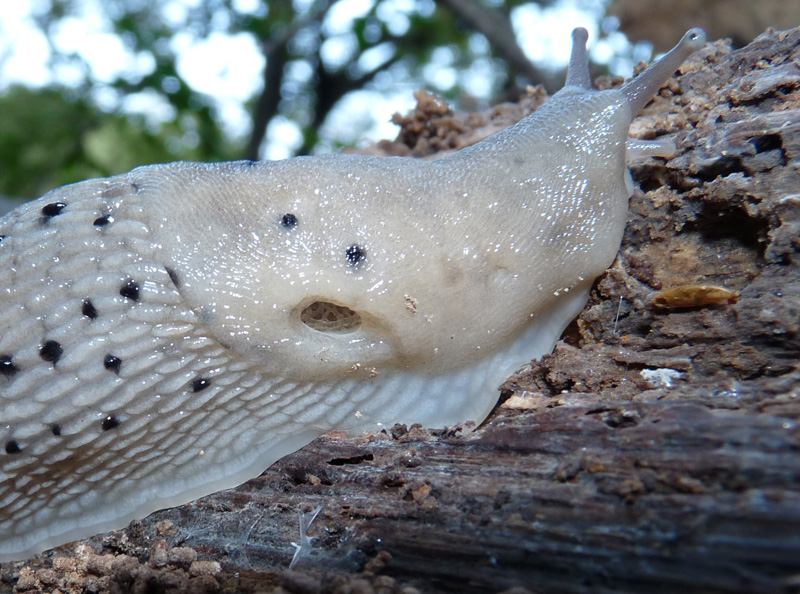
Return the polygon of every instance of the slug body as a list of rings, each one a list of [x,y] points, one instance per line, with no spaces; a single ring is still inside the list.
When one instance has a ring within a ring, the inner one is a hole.
[[[0,220],[0,560],[18,559],[66,541],[123,525],[133,518],[237,484],[260,473],[273,462],[331,429],[374,430],[400,422],[442,425],[484,418],[496,402],[498,384],[521,364],[550,351],[566,325],[583,308],[592,282],[613,260],[621,240],[632,186],[625,164],[627,131],[633,116],[685,58],[705,40],[701,31],[692,29],[671,53],[621,90],[592,91],[585,56],[586,31],[576,29],[568,85],[528,119],[471,147],[436,161],[348,156],[298,158],[282,162],[180,163],[142,167],[127,174],[57,189]],[[640,145],[649,154],[665,154],[664,145]]]

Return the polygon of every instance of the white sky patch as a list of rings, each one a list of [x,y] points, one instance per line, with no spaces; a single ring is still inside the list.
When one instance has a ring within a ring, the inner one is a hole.
[[[122,99],[122,109],[127,113],[138,114],[142,115],[148,128],[153,132],[157,131],[161,123],[174,119],[177,111],[166,99],[163,95],[158,94],[154,89],[145,89],[141,92],[129,95]]]
[[[248,100],[260,88],[265,61],[263,55],[251,34],[243,33],[232,36],[216,32],[205,39],[195,40],[184,34],[175,35],[173,46],[178,56],[177,71],[195,90],[223,99]]]
[[[354,33],[336,35],[325,40],[320,47],[320,54],[323,61],[328,67],[335,69],[340,68],[352,60],[355,56],[358,50],[358,41]]]
[[[93,80],[103,83],[110,83],[117,79],[120,75],[129,80],[134,80],[153,71],[155,67],[155,61],[149,53],[143,52],[134,55],[125,45],[120,37],[112,33],[110,25],[95,13],[81,18],[68,18],[61,20],[51,39],[57,49],[65,54],[75,53],[89,64]]]
[[[232,6],[235,11],[244,14],[258,14],[263,8],[262,0],[233,0]]]
[[[52,82],[52,74],[46,65],[50,57],[50,52],[46,38],[36,28],[30,16],[32,9],[31,3],[27,0],[4,1],[0,14],[0,70],[3,74],[0,78],[0,88],[6,88],[15,83],[22,83],[34,87],[44,86]]]
[[[369,72],[373,70],[390,59],[394,54],[396,48],[394,42],[384,42],[362,52],[358,58],[358,67],[364,72]]]
[[[327,35],[335,35],[351,32],[353,21],[364,16],[372,7],[374,0],[341,0],[333,5],[327,14],[323,24],[323,29]]]
[[[528,58],[539,65],[553,69],[560,69],[566,67],[569,61],[572,44],[571,31],[577,27],[585,27],[589,33],[588,48],[592,61],[608,65],[611,72],[623,76],[630,76],[633,69],[634,59],[615,57],[626,52],[630,47],[630,43],[622,33],[612,33],[603,39],[599,39],[599,25],[605,12],[606,0],[562,0],[549,8],[544,9],[534,4],[524,4],[511,12],[512,22],[520,44]],[[649,59],[649,52],[645,50],[634,56],[636,60]]]
[[[250,131],[251,118],[244,104],[261,90],[265,59],[253,36],[247,33],[241,33],[233,36],[215,32],[205,39],[196,39],[186,34],[178,34],[173,39],[173,49],[178,56],[176,68],[181,77],[194,89],[211,97],[218,113],[218,120],[226,135],[239,139]]]
[[[175,0],[163,3],[160,7],[160,11],[163,18],[166,23],[173,26],[178,27],[184,23],[191,8],[199,4],[198,0]]]
[[[462,73],[462,82],[464,90],[471,95],[475,97],[488,97],[493,87],[493,83],[497,73],[494,62],[487,58],[481,58],[474,61],[473,65],[467,70]]]
[[[106,85],[94,85],[90,91],[91,100],[102,110],[109,112],[113,112],[118,106],[120,99],[119,93],[113,87]]]
[[[302,146],[303,140],[302,134],[296,123],[289,120],[282,116],[276,116],[269,124],[267,130],[267,143],[262,155],[264,159],[279,160],[289,158]]]
[[[438,91],[449,91],[458,81],[458,70],[451,65],[456,61],[457,56],[453,48],[449,47],[438,47],[432,53],[431,58],[431,62],[423,67],[422,72],[426,84],[431,85]]]
[[[425,3],[415,3],[414,0],[390,0],[380,3],[377,9],[377,15],[385,24],[390,32],[394,35],[400,36],[405,34],[410,27],[411,23],[408,14],[415,8],[421,8],[423,14],[432,7],[419,6]]]
[[[535,4],[526,4],[512,10],[512,22],[520,44],[527,57],[533,61],[554,69],[562,68],[568,64],[572,44],[571,31],[577,27],[585,27],[589,33],[590,45],[597,40],[598,32],[597,17],[578,8],[575,0],[563,0],[552,7],[544,9]]]

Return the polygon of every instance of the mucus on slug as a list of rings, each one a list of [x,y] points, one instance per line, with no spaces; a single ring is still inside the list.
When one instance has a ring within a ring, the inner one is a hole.
[[[496,404],[500,382],[523,364],[550,351],[564,328],[583,308],[592,282],[612,262],[621,242],[632,185],[625,163],[629,123],[668,77],[705,40],[701,30],[691,29],[673,50],[619,90],[593,91],[586,56],[586,30],[575,29],[567,85],[534,114],[482,142],[432,162],[347,155],[301,158],[278,162],[180,163],[148,166],[105,180],[92,180],[55,190],[0,219],[0,278],[5,289],[0,312],[0,560],[18,559],[67,541],[123,525],[132,519],[242,482],[331,429],[365,430],[417,421],[432,426],[482,420]],[[638,141],[636,150],[664,155],[669,146]]]

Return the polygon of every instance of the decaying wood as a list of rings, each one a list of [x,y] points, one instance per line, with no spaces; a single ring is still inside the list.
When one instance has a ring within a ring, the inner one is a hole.
[[[674,134],[680,153],[669,161],[650,159],[631,168],[640,188],[631,200],[630,219],[619,258],[595,286],[591,302],[552,354],[532,363],[504,384],[504,403],[477,430],[404,428],[357,437],[331,433],[283,460],[241,487],[155,514],[121,532],[88,540],[93,549],[68,545],[25,564],[4,564],[0,587],[22,591],[119,591],[360,592],[705,592],[784,592],[800,590],[800,155],[800,30],[768,32],[737,52],[718,42],[695,55],[631,128],[640,137]],[[459,146],[458,138],[475,138],[511,113],[521,117],[534,101],[529,97],[517,105],[463,118],[435,105],[404,117],[403,142],[376,147],[384,152],[425,154],[429,142],[440,150]],[[738,292],[737,302],[682,309],[653,308],[652,297],[663,288],[711,283]],[[309,530],[310,542],[300,538],[298,515],[322,508]],[[292,572],[287,569],[296,550],[292,543],[303,544]]]

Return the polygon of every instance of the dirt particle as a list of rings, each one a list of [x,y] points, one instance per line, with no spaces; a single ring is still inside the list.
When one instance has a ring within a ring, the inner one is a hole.
[[[189,571],[191,576],[200,576],[204,575],[215,576],[221,573],[221,565],[216,561],[196,561],[191,564]]]

